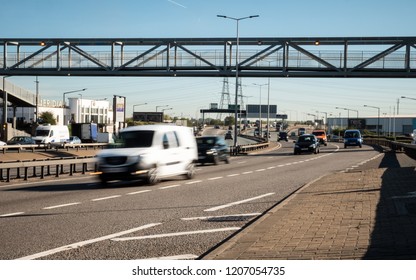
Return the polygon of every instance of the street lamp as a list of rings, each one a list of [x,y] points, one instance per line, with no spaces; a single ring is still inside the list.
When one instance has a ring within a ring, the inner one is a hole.
[[[169,107],[169,105],[163,105],[159,106],[156,106],[156,112],[158,112],[158,108],[167,107]]]
[[[261,109],[262,103],[261,105],[262,101],[261,103],[262,98],[261,91],[261,87],[266,85],[268,84],[259,84],[253,83],[253,85],[259,86],[260,92],[259,110],[259,137],[261,137],[262,133],[262,119],[261,115],[262,111]]]
[[[134,109],[136,106],[147,105],[147,103],[140,103],[142,104],[137,104],[133,105],[133,114],[135,111],[135,109]]]
[[[365,105],[364,106],[364,107],[368,107],[377,109],[378,110],[378,114],[377,127],[377,135],[379,139],[380,133],[379,135],[379,130],[380,114],[380,107]]]
[[[82,101],[83,97],[82,94],[78,94],[80,97],[80,112],[79,110],[80,114],[80,118],[78,120],[79,123],[83,122],[81,121],[82,119]]]
[[[167,109],[162,109],[163,114],[164,112],[164,111],[168,110],[172,110],[174,108],[165,108]]]
[[[66,107],[65,100],[65,95],[68,94],[78,92],[84,91],[88,88],[84,88],[82,89],[76,90],[65,92],[63,94],[63,101],[62,105],[64,109]]]
[[[416,100],[416,98],[407,97],[405,96],[401,96],[401,98],[409,99],[414,100]]]
[[[239,21],[252,18],[259,17],[259,15],[253,15],[245,17],[238,18],[230,17],[223,15],[217,15],[217,17],[219,17],[236,21],[236,56],[235,54],[236,59],[235,74],[236,78],[235,91],[235,103],[234,114],[235,118],[234,123],[235,127],[234,132],[234,142],[233,144],[236,149],[237,146],[237,140],[238,110],[237,106],[238,102],[238,74],[239,68],[238,70],[239,62]]]

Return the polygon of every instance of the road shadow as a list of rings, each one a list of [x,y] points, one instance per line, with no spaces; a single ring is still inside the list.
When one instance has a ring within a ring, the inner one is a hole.
[[[369,247],[363,259],[382,260],[412,260],[416,259],[416,177],[415,166],[402,168],[395,152],[387,152],[380,164],[379,168],[387,168],[382,176],[382,181],[380,193],[380,198],[376,210],[375,225],[372,233]]]

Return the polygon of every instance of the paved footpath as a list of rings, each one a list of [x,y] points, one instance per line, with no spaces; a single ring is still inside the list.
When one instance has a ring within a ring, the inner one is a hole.
[[[387,152],[374,160],[346,171],[325,176],[305,186],[285,201],[272,209],[260,218],[224,243],[206,255],[201,259],[228,260],[270,260],[274,259],[299,260],[379,259],[416,259],[416,162],[403,154]]]

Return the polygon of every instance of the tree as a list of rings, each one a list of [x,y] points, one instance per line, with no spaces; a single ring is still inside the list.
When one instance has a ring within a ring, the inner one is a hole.
[[[46,112],[42,112],[39,117],[39,122],[43,124],[46,123],[53,125],[56,125],[56,119],[54,117],[53,113],[48,111],[44,111]]]

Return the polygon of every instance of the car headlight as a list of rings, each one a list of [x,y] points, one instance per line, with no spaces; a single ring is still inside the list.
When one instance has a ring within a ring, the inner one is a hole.
[[[315,148],[315,144],[312,144],[308,147],[311,148]]]
[[[295,143],[295,148],[300,148],[300,146],[296,144]]]
[[[209,155],[215,154],[216,151],[212,149],[211,150],[207,150],[206,154]]]

